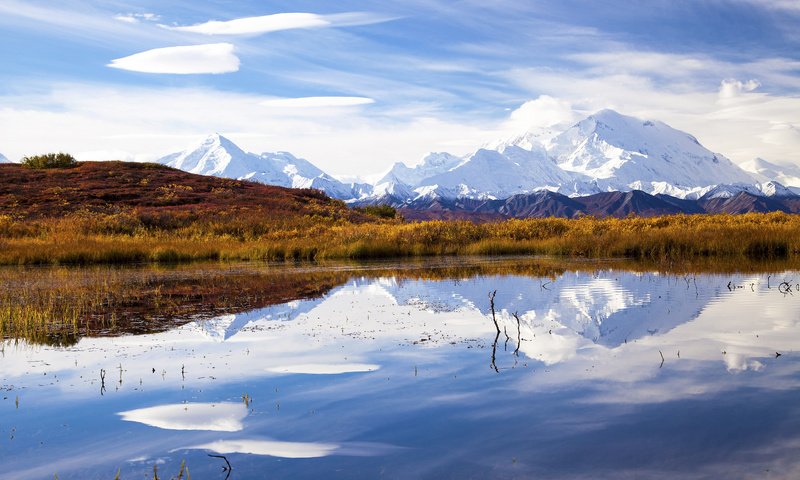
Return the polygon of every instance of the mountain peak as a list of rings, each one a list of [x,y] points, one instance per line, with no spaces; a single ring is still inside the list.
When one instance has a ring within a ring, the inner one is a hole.
[[[12,163],[2,154],[0,154],[0,163]]]
[[[199,147],[194,149],[195,150],[203,149],[220,148],[224,149],[230,152],[240,153],[244,154],[245,152],[232,141],[226,137],[218,133],[213,133],[204,138]]]

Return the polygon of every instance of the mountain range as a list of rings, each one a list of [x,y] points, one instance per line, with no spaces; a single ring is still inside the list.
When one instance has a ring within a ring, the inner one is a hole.
[[[800,166],[780,166],[759,158],[738,166],[722,155],[708,150],[692,135],[675,129],[662,122],[626,116],[612,110],[602,110],[566,128],[534,129],[487,144],[470,154],[459,156],[444,152],[429,153],[413,168],[398,162],[375,182],[346,182],[326,173],[308,161],[286,152],[249,153],[219,134],[212,135],[183,151],[162,157],[158,162],[191,173],[244,180],[291,188],[315,188],[355,206],[387,204],[410,212],[408,218],[497,217],[607,215],[752,211],[796,211],[794,198],[800,191]],[[0,162],[8,161],[0,154]]]
[[[251,181],[290,188],[315,188],[323,191],[332,197],[340,199],[351,199],[364,197],[372,189],[367,184],[346,184],[327,174],[305,159],[298,158],[287,152],[280,152],[256,154],[245,152],[228,139],[218,134],[214,134],[207,137],[200,143],[191,147],[184,151],[168,155],[158,160],[159,163],[191,173]]]

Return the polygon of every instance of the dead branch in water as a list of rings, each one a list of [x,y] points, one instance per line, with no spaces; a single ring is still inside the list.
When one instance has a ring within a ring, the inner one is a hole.
[[[495,289],[494,291],[489,293],[490,305],[491,312],[492,316],[492,319],[497,331],[498,336],[498,338],[501,331],[499,327],[499,325],[496,319],[496,316],[494,300],[497,291]]]

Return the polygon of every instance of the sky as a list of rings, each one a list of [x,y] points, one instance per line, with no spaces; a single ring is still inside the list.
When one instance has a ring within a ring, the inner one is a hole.
[[[413,166],[432,150],[464,155],[486,143],[531,129],[572,123],[604,107],[645,119],[661,120],[698,138],[705,146],[740,163],[760,157],[779,164],[800,164],[800,0],[496,0],[312,1],[182,0],[169,2],[149,0],[0,0],[0,152],[10,159],[52,151],[68,151],[80,159],[150,160],[191,146],[210,133],[221,133],[249,152],[288,151],[333,174],[363,176],[379,173],[399,161]]]

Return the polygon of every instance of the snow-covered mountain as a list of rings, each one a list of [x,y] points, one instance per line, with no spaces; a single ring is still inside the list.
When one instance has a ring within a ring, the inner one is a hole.
[[[756,179],[723,156],[710,151],[701,145],[696,138],[660,122],[637,119],[607,109],[590,116],[561,132],[537,129],[491,143],[471,154],[461,158],[441,153],[429,155],[420,165],[411,168],[398,163],[381,179],[381,183],[395,183],[393,190],[412,190],[411,200],[433,195],[443,198],[506,198],[515,195],[547,190],[571,196],[582,196],[601,192],[641,190],[651,194],[665,194],[681,198],[698,198],[719,184],[750,184],[759,192]]]
[[[342,183],[304,159],[298,158],[287,152],[274,152],[258,154],[245,152],[228,139],[218,134],[209,136],[199,143],[181,152],[171,154],[162,158],[157,162],[192,173],[251,181],[291,188],[318,188],[332,197],[346,200],[359,197],[371,192],[371,187],[363,185]]]
[[[427,155],[420,164],[412,168],[400,162],[395,163],[390,171],[378,180],[375,185],[390,183],[397,183],[407,185],[416,185],[428,178],[436,175],[444,173],[454,168],[464,161],[464,159],[444,152],[434,152]]]
[[[3,155],[4,154],[0,154],[0,163],[11,163],[11,161],[7,159],[8,158]]]
[[[609,110],[602,110],[578,123],[552,140],[548,146],[548,153],[562,169],[586,175],[597,180],[609,189],[624,190],[639,187],[650,194],[652,183],[665,182],[679,189],[690,189],[703,186],[753,181],[753,177],[723,156],[712,152],[701,145],[695,137],[657,121],[645,121]]]
[[[757,158],[751,161],[743,163],[741,166],[746,171],[751,172],[760,182],[776,181],[788,187],[800,187],[800,167],[796,166],[777,165],[761,158]]]

